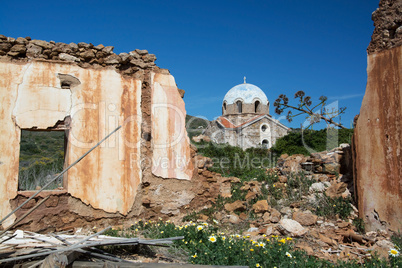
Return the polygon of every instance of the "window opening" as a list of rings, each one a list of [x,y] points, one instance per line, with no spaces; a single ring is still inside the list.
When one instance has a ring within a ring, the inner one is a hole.
[[[64,167],[67,143],[67,138],[66,131],[60,130],[55,131],[21,130],[19,165],[18,190],[23,191],[38,190],[60,173]],[[60,178],[48,186],[45,190],[63,189],[63,178]]]
[[[269,145],[269,144],[268,140],[264,139],[262,142],[262,148],[267,149],[268,149]]]
[[[237,101],[236,103],[237,105],[238,113],[242,113],[242,102],[241,101]]]
[[[255,103],[255,113],[259,112],[260,110],[260,103],[261,102],[257,101]]]
[[[266,125],[262,125],[261,129],[263,133],[264,132],[267,130],[267,126]]]

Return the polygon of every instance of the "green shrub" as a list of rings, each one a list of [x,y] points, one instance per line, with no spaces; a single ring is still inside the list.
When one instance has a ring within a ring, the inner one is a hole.
[[[340,218],[345,219],[349,216],[352,210],[351,204],[352,200],[349,198],[345,199],[342,197],[335,198],[331,198],[324,194],[324,195],[318,197],[318,204],[316,207],[315,211],[318,216],[323,216],[329,218],[335,218],[337,214],[338,214]]]
[[[353,220],[353,224],[356,228],[359,233],[365,233],[365,229],[364,220],[360,218],[356,218],[354,219]]]
[[[354,129],[336,129],[308,130],[304,130],[302,134],[301,129],[295,129],[287,135],[283,137],[278,139],[275,144],[271,149],[272,152],[278,155],[285,154],[291,155],[296,154],[301,154],[308,155],[310,154],[303,144],[303,140],[307,146],[318,152],[332,149],[336,147],[342,143],[351,143],[351,137],[353,133]],[[338,136],[338,140],[333,140],[336,138],[336,133]]]
[[[185,118],[186,123],[186,127],[187,133],[191,141],[192,136],[193,137],[202,134],[207,127],[209,123],[210,122],[206,119],[196,117],[188,115],[186,115],[186,120]]]
[[[245,151],[238,147],[227,145],[220,145],[212,143],[207,143],[203,142],[197,144],[199,148],[198,152],[203,155],[212,159],[214,164],[209,170],[220,173],[224,176],[234,176],[246,181],[256,178],[262,178],[265,172],[265,168],[268,168],[274,166],[275,162],[269,150],[253,148],[245,150]]]
[[[50,179],[63,170],[64,160],[64,132],[60,131],[53,131],[49,132],[43,131],[30,131],[22,130],[21,135],[21,139],[19,169],[19,190],[35,190],[37,186],[43,187]],[[48,187],[47,189],[55,189],[62,186],[62,177],[60,179]]]

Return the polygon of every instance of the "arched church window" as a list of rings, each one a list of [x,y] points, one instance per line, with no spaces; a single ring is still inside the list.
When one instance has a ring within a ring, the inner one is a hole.
[[[264,139],[262,142],[262,148],[267,149],[268,149],[269,145],[269,144],[268,140]]]
[[[242,113],[242,102],[240,101],[238,101],[236,102],[237,106],[238,113]]]
[[[225,103],[224,101],[222,109],[222,114],[225,114],[226,112],[226,107],[227,109],[226,105],[226,101]]]
[[[255,113],[259,112],[260,110],[260,101],[255,101]]]
[[[261,128],[262,132],[265,132],[267,130],[267,126],[265,125],[264,124]]]

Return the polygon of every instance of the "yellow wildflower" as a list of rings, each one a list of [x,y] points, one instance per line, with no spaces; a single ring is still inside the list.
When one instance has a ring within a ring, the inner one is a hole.
[[[390,248],[389,255],[393,257],[398,257],[399,255],[399,251],[397,249],[393,248],[391,250]]]
[[[217,241],[216,236],[212,235],[209,237],[209,241],[213,243],[215,243]]]

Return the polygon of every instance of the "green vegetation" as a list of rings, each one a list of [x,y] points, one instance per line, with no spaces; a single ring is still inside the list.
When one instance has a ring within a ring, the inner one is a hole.
[[[292,238],[285,238],[281,239],[276,236],[269,237],[255,241],[248,239],[249,237],[236,234],[226,234],[218,231],[217,227],[202,223],[197,224],[191,223],[179,226],[169,222],[148,222],[140,221],[132,226],[129,230],[123,231],[110,230],[105,234],[115,236],[127,236],[132,237],[140,234],[150,238],[166,238],[171,237],[184,236],[184,239],[176,241],[174,246],[179,248],[185,252],[189,263],[209,265],[246,265],[250,267],[298,267],[302,264],[302,267],[330,266],[329,262],[318,260],[301,251],[294,250]]]
[[[356,228],[359,233],[365,233],[365,229],[364,220],[360,218],[356,218],[354,219],[353,220],[353,224]]]
[[[203,133],[203,132],[207,127],[209,123],[210,122],[206,119],[204,119],[196,117],[190,115],[186,115],[186,121],[185,119],[186,124],[186,128],[188,135],[190,139],[190,141],[192,137],[197,136]]]
[[[273,153],[278,155],[285,154],[291,155],[295,154],[299,154],[310,155],[304,144],[312,149],[317,152],[333,149],[342,143],[351,143],[351,137],[353,133],[354,129],[337,129],[329,128],[331,129],[313,130],[304,130],[303,133],[300,129],[294,130],[287,135],[277,140],[275,144],[271,149]]]
[[[198,152],[204,156],[212,158],[214,165],[209,170],[220,173],[224,176],[234,176],[246,181],[256,178],[260,181],[265,180],[265,173],[263,168],[273,167],[274,165],[271,154],[268,150],[259,148],[250,148],[244,151],[238,147],[227,145],[222,145],[218,144],[201,142],[197,144],[198,146]]]
[[[352,210],[351,204],[352,200],[349,198],[345,199],[342,197],[334,198],[330,198],[324,194],[321,196],[317,197],[318,203],[315,212],[318,216],[323,216],[329,218],[334,218],[338,214],[340,218],[345,219],[349,216]]]
[[[48,182],[53,176],[53,175],[62,171],[64,162],[64,131],[28,131],[22,130],[21,135],[19,169],[19,190],[33,190],[38,186],[42,186]],[[54,185],[50,185],[48,189],[54,189],[63,185],[61,180],[54,183]]]
[[[113,229],[104,233],[107,235],[113,236],[134,237],[143,236],[154,239],[183,236],[184,238],[180,240],[176,240],[170,250],[170,252],[173,256],[178,254],[188,256],[184,259],[189,263],[207,265],[242,265],[252,267],[363,267],[400,267],[402,258],[399,255],[394,257],[390,255],[388,261],[383,259],[381,260],[374,256],[365,260],[364,266],[354,261],[333,263],[307,255],[304,251],[295,250],[293,238],[287,237],[282,237],[275,236],[265,237],[256,241],[251,240],[249,236],[243,236],[233,233],[226,233],[220,232],[217,226],[204,223],[189,223],[179,226],[170,222],[156,221],[139,221],[134,223],[130,228],[125,230]]]

